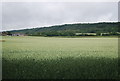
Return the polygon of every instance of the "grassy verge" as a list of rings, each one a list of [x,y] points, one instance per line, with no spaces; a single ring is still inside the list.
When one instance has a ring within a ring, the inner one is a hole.
[[[118,36],[31,36],[34,37],[50,37],[63,38],[118,38]]]

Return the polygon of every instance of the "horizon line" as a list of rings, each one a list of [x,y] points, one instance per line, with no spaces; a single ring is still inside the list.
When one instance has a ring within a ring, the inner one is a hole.
[[[64,25],[77,24],[91,24],[104,23],[116,23],[120,21],[110,21],[106,22],[107,21],[103,22],[81,22],[69,23],[56,24],[51,25],[39,26],[27,28],[12,29],[4,30],[1,29],[0,32],[11,31],[23,30],[27,29],[40,28],[50,27],[54,26],[58,26],[61,25],[59,26]]]

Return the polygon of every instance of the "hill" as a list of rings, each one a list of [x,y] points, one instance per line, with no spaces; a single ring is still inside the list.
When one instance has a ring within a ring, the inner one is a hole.
[[[40,28],[42,27],[29,29],[18,30],[8,31],[12,34],[16,34],[20,33],[18,34],[23,34],[31,36],[68,36],[83,35],[87,35],[87,33],[96,33],[96,35],[101,35],[99,34],[103,33],[107,35],[109,34],[110,35],[118,35],[118,32],[119,32],[118,29],[118,22],[108,22],[110,23],[106,22],[107,23],[104,22],[100,23],[88,23],[80,24],[82,23],[71,24],[57,25],[48,27],[44,27]]]

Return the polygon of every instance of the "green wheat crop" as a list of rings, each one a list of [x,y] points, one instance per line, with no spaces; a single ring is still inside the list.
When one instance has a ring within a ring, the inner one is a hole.
[[[118,60],[117,62],[118,56],[118,38],[70,38],[42,37],[31,37],[27,36],[21,37],[12,37],[6,36],[2,38],[6,41],[2,42],[2,46],[3,52],[2,50],[3,70],[3,79],[113,79],[118,78]]]

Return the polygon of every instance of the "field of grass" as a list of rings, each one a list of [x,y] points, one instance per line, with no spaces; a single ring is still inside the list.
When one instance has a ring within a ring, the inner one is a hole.
[[[28,36],[20,37],[11,37],[7,36],[2,38],[6,42],[2,42],[2,46],[3,50],[2,52],[3,72],[3,76],[2,74],[3,79],[114,79],[118,78],[118,38],[70,38],[42,37],[26,37]]]

